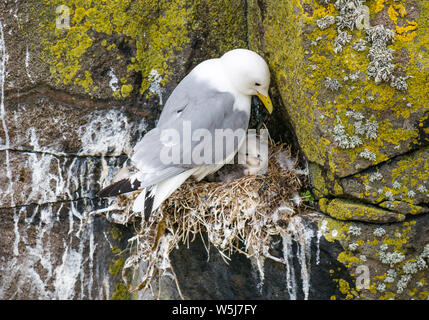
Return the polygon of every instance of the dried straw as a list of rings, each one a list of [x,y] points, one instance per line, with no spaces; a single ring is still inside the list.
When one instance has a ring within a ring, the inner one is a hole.
[[[182,297],[169,257],[170,252],[181,243],[188,245],[199,235],[208,234],[208,244],[203,241],[208,252],[211,244],[217,249],[228,264],[230,254],[237,252],[256,259],[256,263],[261,272],[264,257],[283,262],[269,253],[270,240],[273,235],[279,235],[286,227],[291,216],[298,214],[303,207],[303,202],[297,200],[298,191],[301,187],[301,177],[306,172],[297,169],[297,159],[292,158],[290,149],[281,144],[270,145],[270,156],[267,173],[263,175],[246,176],[227,182],[203,182],[187,181],[167,199],[159,209],[152,214],[148,222],[131,210],[132,202],[138,194],[137,192],[129,197],[120,197],[111,209],[115,209],[117,222],[135,224],[136,234],[131,240],[131,254],[125,263],[122,274],[129,291],[146,290],[154,279],[158,279],[167,272],[171,272],[175,279],[179,293]],[[138,285],[132,285],[133,274],[129,271],[138,270],[141,263],[146,264],[145,272]]]

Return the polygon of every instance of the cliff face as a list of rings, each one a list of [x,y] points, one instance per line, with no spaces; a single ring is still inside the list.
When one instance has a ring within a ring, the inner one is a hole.
[[[293,143],[307,159],[312,186],[321,213],[294,219],[290,224],[289,238],[274,239],[271,251],[289,261],[288,266],[270,261],[265,264],[265,279],[263,283],[249,260],[236,254],[228,267],[215,252],[208,264],[200,242],[173,252],[172,261],[184,295],[193,298],[313,298],[324,299],[379,298],[426,299],[429,294],[427,275],[428,251],[428,143],[428,21],[429,8],[426,1],[360,0],[220,1],[111,1],[17,1],[0,3],[0,226],[0,299],[67,299],[152,298],[150,293],[130,295],[123,285],[121,270],[127,254],[127,240],[133,235],[133,227],[111,224],[103,217],[88,215],[94,210],[108,206],[109,202],[95,198],[95,193],[110,182],[142,135],[153,127],[163,104],[179,81],[199,62],[238,47],[249,47],[267,58],[272,74],[272,94],[276,111],[268,126],[275,135]],[[162,285],[164,298],[178,297],[174,283],[167,277]]]
[[[245,2],[237,1],[219,3],[194,2],[191,7],[184,1],[41,1],[3,1],[0,5],[0,85],[1,89],[0,116],[0,203],[2,231],[0,237],[0,298],[7,299],[102,299],[131,297],[123,285],[121,274],[127,242],[133,229],[109,223],[105,218],[89,216],[90,212],[107,206],[108,202],[95,199],[95,193],[110,182],[143,134],[154,125],[163,103],[175,86],[195,64],[210,57],[217,56],[231,48],[246,46]],[[223,9],[226,3],[231,10]]]
[[[321,211],[335,219],[326,218],[320,222],[334,233],[325,239],[339,241],[344,249],[336,258],[356,275],[358,266],[367,266],[372,273],[368,285],[368,290],[348,292],[347,298],[427,298],[427,228],[426,215],[429,201],[428,170],[428,140],[429,93],[427,85],[429,61],[428,48],[428,3],[424,1],[371,1],[351,0],[299,1],[248,1],[249,46],[264,54],[269,61],[275,83],[284,105],[283,110],[295,132],[300,148],[308,160],[313,187]],[[352,284],[341,280],[343,288],[352,288]],[[423,239],[421,244],[416,233],[420,231]]]

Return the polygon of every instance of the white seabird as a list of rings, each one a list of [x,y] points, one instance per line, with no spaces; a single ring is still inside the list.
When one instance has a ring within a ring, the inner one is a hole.
[[[187,179],[192,176],[198,181],[218,170],[225,164],[232,160],[244,141],[250,117],[251,96],[257,95],[271,114],[273,107],[268,92],[270,81],[270,74],[268,66],[262,57],[252,51],[244,49],[235,49],[224,54],[221,58],[206,60],[195,67],[175,88],[165,104],[156,127],[147,133],[135,146],[131,161],[137,172],[106,187],[96,194],[100,197],[109,197],[141,189],[143,190],[135,200],[133,206],[133,212],[144,212],[145,219],[148,220],[150,213],[154,211]],[[229,134],[236,132],[244,132],[231,143],[223,144],[224,138],[218,139],[217,132]]]

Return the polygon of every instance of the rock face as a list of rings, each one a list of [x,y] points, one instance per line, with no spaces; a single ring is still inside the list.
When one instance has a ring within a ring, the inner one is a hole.
[[[133,227],[112,224],[103,217],[88,215],[94,210],[108,206],[109,202],[95,198],[95,192],[109,183],[126,160],[137,140],[154,125],[163,104],[179,81],[199,62],[238,47],[249,47],[267,58],[272,74],[272,96],[276,110],[268,126],[272,135],[294,144],[307,160],[314,194],[321,212],[294,217],[285,229],[285,235],[272,241],[271,254],[284,262],[265,260],[262,276],[254,262],[237,253],[227,265],[213,249],[207,262],[206,250],[199,240],[172,252],[171,258],[184,297],[203,299],[427,299],[429,295],[428,278],[429,208],[428,69],[428,1],[297,0],[195,1],[191,5],[186,1],[77,1],[73,0],[31,1],[16,0],[0,3],[0,291],[0,299],[153,299],[151,292],[129,294],[122,281],[121,272],[127,253],[127,241],[133,234]],[[167,277],[161,280],[161,298],[179,298],[174,281]],[[251,125],[257,125],[261,115],[255,107]]]
[[[263,282],[249,260],[241,255],[235,254],[227,267],[215,250],[211,251],[209,260],[202,258],[207,256],[206,250],[201,243],[193,243],[189,250],[182,248],[172,255],[173,262],[183,294],[190,299],[417,299],[427,299],[429,295],[427,280],[429,257],[429,247],[426,235],[429,233],[428,215],[422,215],[406,222],[390,224],[370,224],[363,222],[339,221],[318,212],[309,215],[295,216],[289,223],[288,230],[295,232],[286,233],[283,239],[274,239],[270,250],[274,256],[285,259],[288,263],[284,265],[267,259],[264,266],[265,275]]]
[[[212,56],[218,56],[229,48],[246,46],[245,1],[227,1],[229,11],[217,3],[196,2],[190,7],[182,0],[166,3],[155,1],[133,1],[129,4],[119,1],[102,1],[82,2],[73,0],[48,2],[40,0],[31,2],[23,1],[3,1],[0,5],[0,171],[0,217],[2,229],[0,237],[0,299],[93,299],[130,298],[120,276],[124,260],[124,250],[133,230],[109,223],[102,217],[88,215],[91,211],[108,206],[108,202],[96,199],[94,195],[102,186],[107,185],[124,162],[135,144],[158,117],[162,104],[175,86],[195,64]]]
[[[264,273],[262,278],[253,261],[238,253],[233,255],[228,265],[222,260],[221,255],[213,248],[207,258],[207,251],[200,240],[193,242],[189,249],[184,248],[172,253],[172,262],[178,276],[180,288],[185,297],[192,299],[270,299],[274,300],[307,299],[327,299],[334,296],[340,298],[346,297],[337,284],[338,279],[347,279],[347,283],[352,283],[352,279],[347,268],[334,258],[340,253],[341,247],[337,241],[328,242],[319,231],[317,222],[325,217],[320,212],[307,215],[294,217],[290,222],[286,232],[283,236],[274,238],[271,245],[270,253],[277,258],[286,260],[285,265],[267,258],[264,262]],[[335,269],[335,275],[331,273]]]
[[[322,211],[328,214],[336,212],[336,218],[345,213],[344,218],[362,220],[361,210],[352,210],[358,216],[347,215],[350,200],[372,204],[365,207],[370,213],[365,221],[402,221],[405,215],[427,212],[428,197],[427,166],[428,89],[425,84],[428,70],[427,5],[425,1],[411,1],[395,4],[382,1],[332,1],[249,1],[249,38],[251,46],[258,49],[267,56],[288,115],[302,150],[311,164],[311,173],[316,195],[320,199]],[[345,211],[332,210],[328,203],[333,197],[341,199],[335,201],[335,207]]]
[[[344,250],[336,258],[349,268],[355,268],[361,263],[372,272],[368,291],[355,291],[347,293],[347,298],[410,298],[427,299],[427,216],[413,217],[428,212],[429,195],[428,176],[428,89],[425,85],[429,69],[427,28],[428,4],[424,1],[409,1],[405,2],[352,0],[298,1],[248,1],[249,46],[264,54],[269,62],[273,77],[284,106],[284,111],[294,130],[300,148],[308,160],[313,189],[321,211],[335,219],[320,220],[329,225],[334,224],[334,237],[324,235],[326,239],[339,239]],[[342,280],[338,283],[342,289],[353,287]],[[395,223],[386,225],[376,225],[367,223]],[[421,240],[417,240],[417,234],[421,235]]]

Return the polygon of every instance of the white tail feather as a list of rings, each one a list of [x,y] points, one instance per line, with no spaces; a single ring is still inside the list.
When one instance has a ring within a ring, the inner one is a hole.
[[[135,212],[143,212],[144,208],[145,201],[146,195],[146,188],[144,188],[134,201],[132,210]]]
[[[152,213],[160,206],[162,202],[168,198],[177,188],[196,171],[196,168],[186,171],[176,176],[167,179],[157,184],[155,197],[152,209]]]

